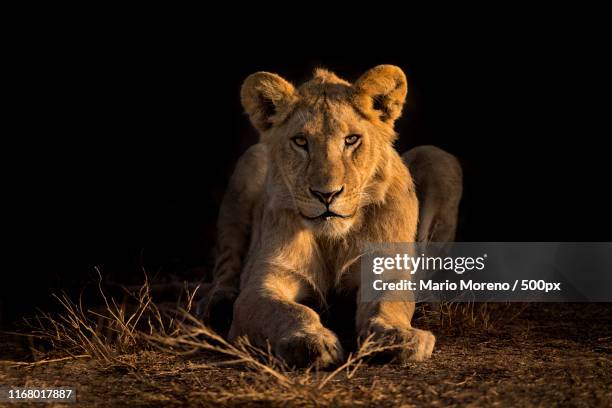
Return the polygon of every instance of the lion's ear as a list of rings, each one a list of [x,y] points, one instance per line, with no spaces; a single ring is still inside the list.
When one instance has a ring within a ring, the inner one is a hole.
[[[399,67],[391,65],[380,65],[371,69],[362,75],[353,85],[356,105],[367,115],[371,117],[377,117],[382,121],[391,125],[401,114],[402,109],[407,93],[407,80],[405,74]]]
[[[241,91],[241,98],[242,104],[252,123],[260,132],[265,131],[273,125],[281,120],[287,112],[289,107],[296,100],[296,91],[293,85],[292,85],[281,77],[275,74],[267,72],[258,72],[247,77],[242,86]]]

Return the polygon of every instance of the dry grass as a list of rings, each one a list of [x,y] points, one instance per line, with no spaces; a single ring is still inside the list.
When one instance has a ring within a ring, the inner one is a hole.
[[[132,302],[119,304],[112,298],[108,299],[102,287],[102,278],[99,272],[98,288],[105,306],[101,311],[85,308],[80,297],[77,303],[64,294],[53,295],[62,306],[64,312],[53,314],[44,312],[32,319],[25,320],[30,330],[29,335],[49,344],[54,352],[62,352],[71,356],[78,355],[88,356],[101,365],[124,364],[121,356],[135,352],[147,346],[144,336],[143,324],[147,325],[149,334],[165,334],[175,321],[165,318],[151,297],[148,278],[136,293],[125,290]],[[193,298],[188,298],[190,304]]]
[[[439,330],[451,333],[458,334],[464,332],[476,330],[488,332],[503,328],[523,313],[530,305],[526,303],[486,303],[464,302],[444,302],[440,303],[432,303],[419,305],[419,315],[416,319],[417,325],[423,325],[429,327],[435,327]]]
[[[239,386],[231,391],[220,390],[217,399],[249,399],[255,394],[295,401],[299,400],[310,401],[333,398],[337,391],[325,389],[339,374],[349,381],[368,357],[402,345],[380,345],[372,341],[371,337],[362,342],[356,353],[350,353],[344,363],[331,371],[320,372],[315,365],[300,371],[293,370],[272,354],[270,347],[263,349],[253,346],[246,337],[231,343],[208,327],[192,314],[195,291],[185,284],[185,293],[173,307],[160,307],[152,300],[150,282],[145,278],[144,284],[136,291],[124,289],[131,301],[119,303],[105,294],[99,272],[98,289],[105,306],[100,311],[85,308],[80,297],[77,303],[64,294],[54,296],[61,305],[63,312],[55,314],[41,312],[35,319],[26,320],[29,331],[26,335],[48,344],[51,353],[36,351],[37,356],[64,355],[57,358],[42,358],[34,362],[3,361],[6,366],[33,366],[62,362],[71,359],[89,359],[103,370],[127,369],[136,374],[142,369],[137,358],[144,352],[156,352],[162,355],[176,357],[194,356],[201,358],[203,352],[211,360],[190,365],[190,371],[207,370],[221,366],[236,366],[251,375],[247,378],[241,377]],[[253,383],[266,384],[266,389],[254,388]]]

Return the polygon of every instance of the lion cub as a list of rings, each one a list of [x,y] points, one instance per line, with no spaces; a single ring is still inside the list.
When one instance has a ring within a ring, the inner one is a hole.
[[[368,71],[352,84],[325,70],[316,70],[312,79],[297,88],[276,74],[261,71],[248,77],[242,86],[241,101],[250,119],[260,134],[260,142],[249,149],[239,160],[220,209],[218,248],[212,291],[203,303],[204,316],[215,324],[223,317],[219,310],[233,308],[229,339],[247,335],[255,345],[265,347],[269,342],[274,353],[292,366],[317,364],[321,367],[339,363],[345,354],[336,334],[324,326],[317,311],[304,303],[318,298],[322,305],[331,293],[359,293],[359,258],[365,243],[414,242],[417,238],[419,204],[410,171],[392,145],[397,136],[392,126],[401,113],[407,91],[407,80],[401,68],[383,64]],[[401,344],[395,353],[396,359],[420,361],[431,356],[435,341],[432,332],[412,328],[411,321],[415,306],[413,302],[385,301],[384,295],[379,302],[363,302],[355,297],[355,330],[359,339],[374,333],[376,340]],[[419,184],[430,185],[426,195],[437,198],[431,210],[420,203],[429,220],[442,220],[446,239],[455,232],[456,210],[461,192],[461,170],[455,159],[441,150],[430,147],[404,157],[409,162],[432,164],[426,158],[430,154],[447,163],[458,176],[447,202],[442,191],[434,191],[440,183],[427,183],[427,172],[419,172]],[[429,231],[419,231],[419,236],[435,239]]]

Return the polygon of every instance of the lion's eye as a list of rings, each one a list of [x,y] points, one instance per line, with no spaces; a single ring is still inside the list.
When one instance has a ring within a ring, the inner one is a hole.
[[[298,146],[302,148],[307,148],[308,143],[307,139],[304,136],[298,135],[292,138],[292,139],[294,143]]]
[[[359,141],[361,137],[360,135],[355,134],[351,134],[345,138],[345,144],[348,145],[353,145]]]

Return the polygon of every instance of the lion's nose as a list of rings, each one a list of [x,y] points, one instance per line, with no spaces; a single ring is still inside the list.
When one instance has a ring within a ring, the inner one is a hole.
[[[312,194],[320,201],[324,204],[328,206],[332,203],[334,199],[340,195],[343,191],[345,187],[341,187],[341,188],[334,191],[330,191],[326,192],[315,190],[311,188],[310,189],[311,194]]]

